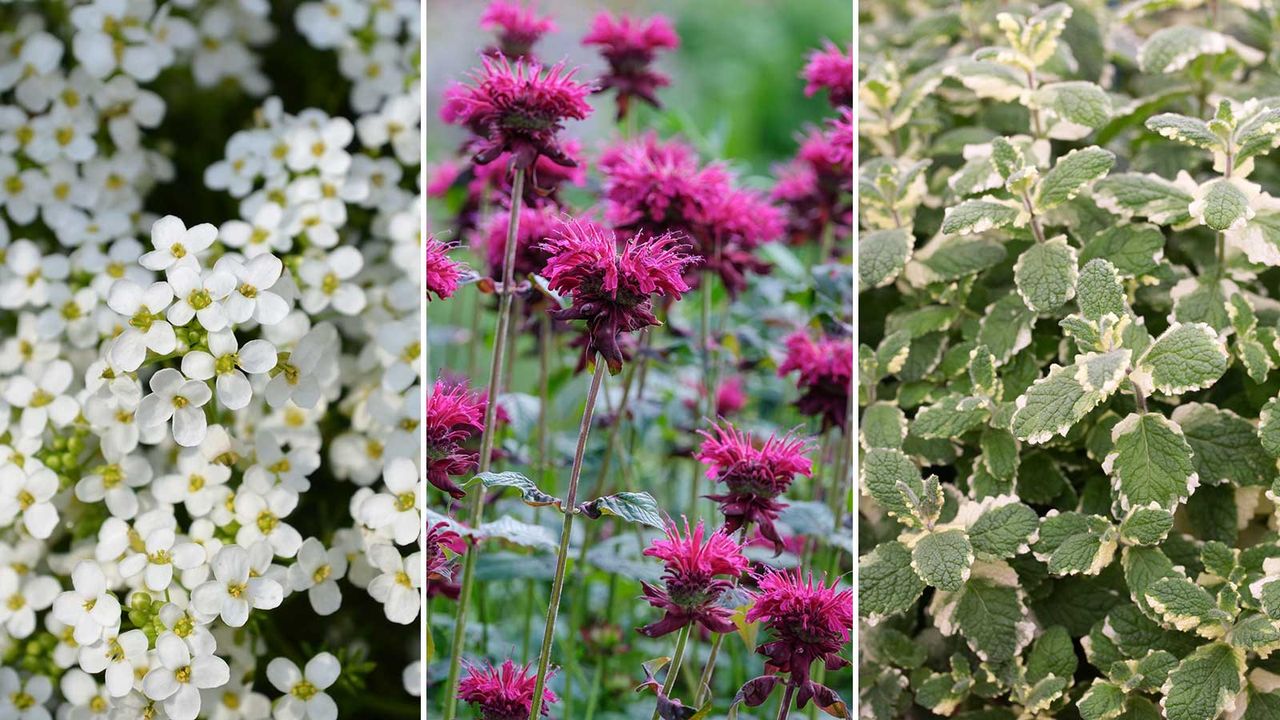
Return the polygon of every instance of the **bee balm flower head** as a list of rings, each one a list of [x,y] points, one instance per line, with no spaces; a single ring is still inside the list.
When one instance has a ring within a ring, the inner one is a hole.
[[[847,427],[848,405],[852,383],[853,348],[850,338],[824,337],[816,342],[801,330],[786,339],[787,356],[778,369],[779,376],[798,370],[798,384],[802,394],[796,405],[800,411],[808,415],[821,417],[824,429],[830,427]]]
[[[429,300],[432,293],[440,299],[449,298],[456,290],[462,273],[459,264],[451,260],[448,255],[449,246],[433,237],[429,236],[426,241],[425,251],[426,261],[426,286]]]
[[[659,50],[669,50],[678,47],[679,39],[668,19],[658,14],[644,22],[624,15],[616,17],[604,11],[594,18],[590,31],[583,39],[583,45],[598,45],[609,66],[609,70],[601,80],[599,92],[617,89],[618,121],[624,119],[628,111],[631,97],[636,97],[655,107],[661,106],[656,96],[656,90],[669,84],[669,78],[653,70],[650,66]]]
[[[519,171],[529,169],[541,155],[563,166],[572,167],[575,163],[562,148],[558,135],[565,120],[586,118],[593,110],[584,98],[592,91],[591,86],[573,81],[574,70],[566,71],[563,62],[546,69],[539,65],[500,57],[483,59],[483,69],[472,75],[473,85],[456,86],[450,90],[446,105],[450,121],[467,125],[480,136],[472,145],[475,151],[474,162],[481,165],[491,162],[505,152],[511,152],[513,168]]]
[[[550,17],[538,17],[535,7],[505,0],[495,0],[488,7],[480,20],[480,26],[485,30],[496,31],[498,38],[498,46],[489,50],[490,54],[499,54],[515,59],[532,59],[532,47],[544,35],[557,29],[556,25]]]
[[[723,592],[731,587],[731,582],[723,577],[736,578],[747,568],[747,562],[740,545],[721,530],[707,536],[702,521],[691,531],[686,518],[683,535],[674,523],[668,524],[665,538],[656,540],[642,554],[660,559],[664,564],[664,589],[643,583],[644,594],[651,605],[666,612],[662,619],[640,629],[641,633],[651,637],[659,637],[695,622],[714,632],[725,633],[734,630],[730,610],[716,604]]]
[[[699,432],[705,439],[696,458],[708,467],[706,475],[711,480],[726,483],[727,493],[707,496],[718,502],[725,517],[725,531],[731,533],[748,524],[755,523],[763,536],[773,542],[780,553],[783,543],[773,523],[784,504],[777,500],[790,486],[796,475],[811,476],[811,463],[806,454],[811,448],[807,442],[787,435],[781,438],[770,436],[759,448],[754,444],[750,435],[739,431],[730,424],[714,425],[711,433]]]
[[[572,296],[571,308],[552,311],[557,320],[586,320],[589,339],[584,351],[589,359],[599,352],[613,374],[620,372],[624,357],[618,339],[619,334],[659,324],[652,311],[652,295],[678,299],[689,287],[682,278],[682,271],[695,260],[685,254],[675,236],[668,234],[652,238],[637,236],[625,241],[620,249],[613,232],[590,221],[577,220],[564,223],[542,247],[551,255],[543,271],[551,289]]]
[[[472,394],[462,385],[449,386],[438,380],[426,402],[427,413],[425,434],[427,463],[427,479],[432,485],[456,498],[464,497],[466,493],[449,478],[471,472],[477,465],[477,453],[463,449],[462,443],[483,430],[484,400]]]
[[[509,659],[496,669],[490,664],[468,666],[468,675],[460,681],[458,688],[458,699],[468,702],[478,711],[480,720],[527,720],[532,708],[536,679],[530,672],[531,666],[518,666]],[[556,695],[549,689],[544,689],[540,714],[547,715],[551,704],[557,701]]]
[[[842,52],[839,47],[830,41],[826,41],[822,50],[813,51],[801,75],[807,82],[805,90],[806,96],[812,96],[823,90],[827,90],[829,102],[835,107],[851,106],[853,94],[853,62],[851,53]]]

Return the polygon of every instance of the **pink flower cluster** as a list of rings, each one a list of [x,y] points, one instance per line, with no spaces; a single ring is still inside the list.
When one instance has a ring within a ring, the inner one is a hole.
[[[822,418],[823,427],[847,428],[849,398],[852,390],[853,346],[851,338],[825,336],[816,341],[803,331],[799,331],[786,338],[786,358],[777,370],[780,376],[794,371],[799,373],[797,381],[802,394],[796,402],[798,409],[805,414]]]
[[[489,663],[468,666],[468,674],[460,681],[457,698],[470,704],[477,710],[480,720],[528,720],[532,707],[537,678],[530,674],[531,665],[518,666],[509,658],[498,669]],[[544,689],[540,715],[549,715],[549,706],[559,700],[550,689]]]
[[[538,17],[535,7],[505,0],[495,0],[486,10],[480,20],[480,25],[483,29],[497,32],[498,46],[485,51],[491,55],[500,55],[514,59],[533,60],[532,48],[542,36],[557,29],[556,23],[549,17]]]
[[[683,535],[673,522],[668,524],[665,538],[655,540],[642,554],[660,559],[664,563],[663,589],[643,582],[644,594],[651,605],[666,612],[663,618],[638,630],[648,637],[660,637],[695,622],[712,632],[725,633],[734,631],[730,610],[717,604],[720,596],[733,585],[729,578],[737,578],[747,567],[747,561],[741,550],[741,546],[721,529],[707,536],[702,521],[691,531],[686,518]]]
[[[452,481],[450,477],[469,473],[477,467],[478,453],[463,448],[464,441],[482,432],[485,403],[479,396],[471,393],[461,384],[450,386],[438,380],[427,398],[425,432],[427,467],[427,479],[433,486],[455,498],[465,497],[465,492]]]
[[[669,85],[670,78],[650,68],[659,50],[671,50],[678,47],[679,39],[668,19],[658,14],[645,21],[623,15],[616,17],[606,12],[595,16],[589,33],[582,39],[583,45],[598,45],[610,69],[600,80],[599,93],[614,89],[617,93],[617,120],[622,121],[628,113],[631,98],[635,97],[655,107],[662,107],[656,95],[657,89]]]
[[[429,298],[434,293],[438,299],[444,299],[450,297],[457,289],[462,272],[460,266],[449,258],[448,254],[451,247],[429,235],[425,244],[425,267],[426,289]]]
[[[727,493],[706,496],[720,504],[720,509],[725,518],[725,531],[731,533],[754,524],[763,536],[774,543],[777,552],[782,552],[783,542],[773,522],[785,504],[777,500],[790,486],[797,475],[808,477],[811,472],[811,462],[806,454],[813,449],[807,441],[787,435],[781,438],[772,435],[757,447],[749,435],[727,424],[712,426],[712,432],[699,431],[705,439],[696,457],[707,467],[706,477],[715,482],[723,482],[727,487]]]

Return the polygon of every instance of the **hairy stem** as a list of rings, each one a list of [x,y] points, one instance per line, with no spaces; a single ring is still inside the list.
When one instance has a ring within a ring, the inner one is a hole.
[[[606,364],[602,358],[596,357],[595,368],[583,411],[577,444],[567,492],[563,508],[564,516],[560,541],[557,553],[557,562],[548,607],[530,716],[530,720],[539,719],[558,612],[563,586],[578,486],[593,413],[605,370]]]
[[[500,381],[504,364],[513,296],[514,261],[524,183],[524,170],[519,170],[513,179],[511,202],[498,317],[488,381],[487,398],[478,464],[480,474],[489,470],[496,432],[496,415],[497,401],[501,390]],[[444,693],[445,703],[444,720],[453,720],[457,710],[457,691],[462,657],[464,650],[469,606],[474,587],[474,572],[479,546],[473,544],[465,554],[462,585],[458,600],[448,677]],[[478,527],[481,523],[485,493],[482,484],[471,489],[468,512],[469,527]]]

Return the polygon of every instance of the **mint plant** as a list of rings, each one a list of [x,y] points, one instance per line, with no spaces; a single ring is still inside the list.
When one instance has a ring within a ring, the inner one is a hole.
[[[1140,0],[1119,6],[1080,2],[1046,4],[971,2],[919,14],[890,3],[863,3],[859,120],[860,448],[860,716],[1207,720],[1280,717],[1280,535],[1280,411],[1280,302],[1280,203],[1267,192],[1280,186],[1280,166],[1270,154],[1280,143],[1280,7],[1256,2],[1163,3]]]

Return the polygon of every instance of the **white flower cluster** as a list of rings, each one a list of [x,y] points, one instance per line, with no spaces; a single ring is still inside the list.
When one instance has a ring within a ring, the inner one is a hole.
[[[277,98],[267,98],[248,128],[227,139],[224,158],[206,169],[203,192],[225,193],[239,201],[239,216],[217,225],[152,214],[146,200],[153,186],[174,180],[173,154],[184,149],[152,139],[166,112],[166,100],[146,87],[169,68],[188,68],[197,88],[233,80],[252,95],[270,90],[252,49],[273,38],[266,0],[92,0],[53,17],[29,12],[0,37],[0,667],[0,718],[333,719],[339,714],[331,689],[343,680],[343,653],[287,658],[265,635],[289,632],[302,616],[332,616],[357,592],[382,605],[389,624],[417,621],[422,585],[420,468],[421,385],[418,4],[415,0],[303,2],[293,19],[313,47],[336,52],[356,117],[336,117],[314,108],[288,113]],[[398,634],[362,616],[355,624],[366,632]],[[272,687],[251,684],[260,667]]]

